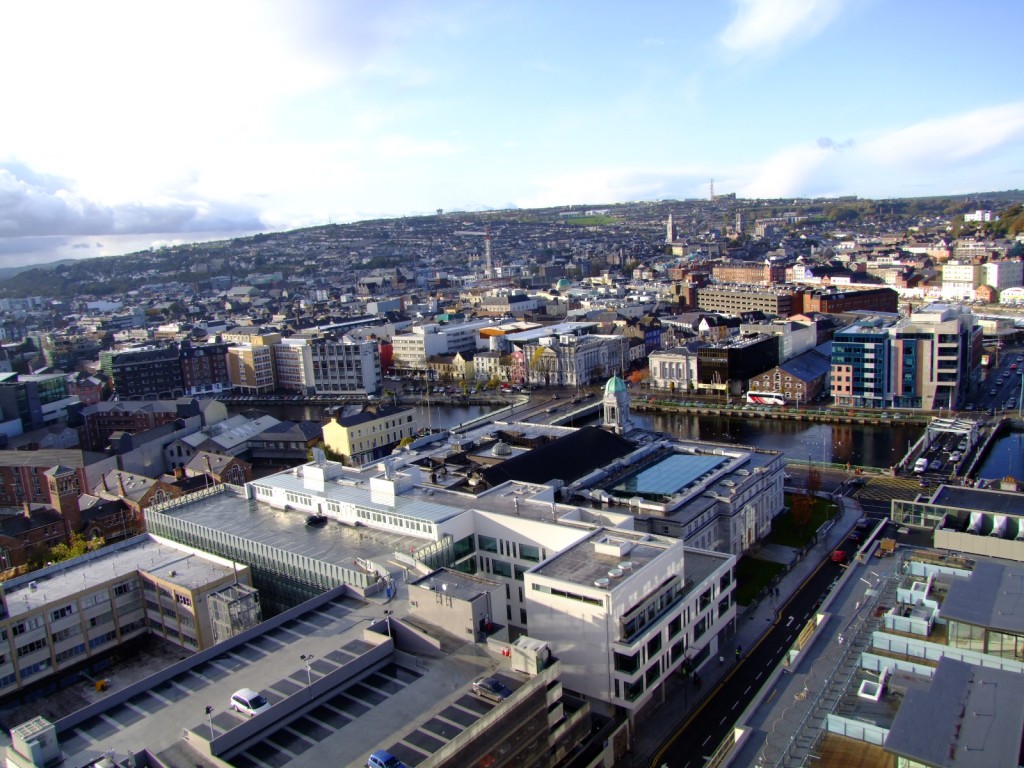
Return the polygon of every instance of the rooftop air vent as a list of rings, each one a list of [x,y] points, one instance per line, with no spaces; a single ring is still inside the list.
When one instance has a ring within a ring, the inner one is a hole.
[[[617,567],[623,571],[630,571],[633,569],[633,565],[632,561],[625,560],[619,563]]]
[[[594,582],[594,586],[601,588],[605,588],[609,587],[610,579],[601,577],[603,578],[597,578]]]
[[[607,571],[608,578],[619,578],[623,575],[623,571],[619,568],[612,568]]]

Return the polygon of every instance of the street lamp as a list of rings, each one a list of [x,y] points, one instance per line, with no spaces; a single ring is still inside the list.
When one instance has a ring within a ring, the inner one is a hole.
[[[214,728],[212,718],[213,707],[208,704],[205,708],[205,713],[208,719],[210,731],[210,741],[212,742],[214,738]]]
[[[384,615],[386,623],[387,632],[389,639],[392,637],[390,625],[390,617],[394,611],[392,610],[385,610]]]
[[[311,687],[311,662],[316,657],[312,654],[302,654],[299,659],[304,662],[307,673],[307,688]]]

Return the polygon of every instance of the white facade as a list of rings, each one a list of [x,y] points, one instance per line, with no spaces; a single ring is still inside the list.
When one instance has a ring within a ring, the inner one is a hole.
[[[530,636],[550,644],[562,663],[564,685],[589,697],[636,712],[649,702],[669,675],[687,663],[696,668],[709,657],[719,653],[718,633],[735,620],[733,556],[687,549],[681,541],[646,534],[598,530],[524,575]],[[697,567],[691,569],[688,564],[691,557]]]
[[[300,338],[289,338],[274,346],[278,385],[281,389],[298,392],[305,394],[315,391],[315,384],[313,372],[313,366],[312,345],[310,339]]]
[[[408,333],[397,334],[392,338],[393,354],[396,364],[411,367],[422,367],[430,357],[453,354],[459,352],[472,352],[487,347],[480,335],[481,329],[493,326],[495,321],[487,320],[444,325],[430,324],[415,327]]]
[[[628,358],[629,341],[626,337],[591,334],[582,336],[564,334],[560,336],[548,336],[522,346],[525,366],[524,377],[528,383],[549,386],[583,386],[598,380],[604,380],[613,372],[622,370]]]
[[[943,265],[942,276],[942,299],[952,301],[973,301],[975,290],[982,282],[982,265],[968,262],[961,262],[951,261]]]
[[[993,261],[982,265],[982,284],[991,286],[999,291],[1024,285],[1024,262],[1017,260],[1009,260],[1007,261]]]
[[[341,341],[319,339],[313,340],[311,353],[312,363],[313,383],[318,393],[350,395],[366,395],[380,392],[382,382],[378,342],[371,340],[357,342],[345,336]]]
[[[697,353],[683,348],[675,348],[667,350],[652,352],[649,356],[649,367],[650,375],[653,386],[664,389],[674,389],[679,392],[685,392],[695,388],[697,380]]]

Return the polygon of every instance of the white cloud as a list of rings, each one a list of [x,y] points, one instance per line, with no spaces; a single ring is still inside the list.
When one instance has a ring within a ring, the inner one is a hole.
[[[921,122],[879,137],[865,145],[865,158],[879,164],[893,167],[912,166],[925,162],[943,162],[968,160],[1009,144],[1024,142],[1024,101],[1022,101]]]
[[[784,43],[793,43],[813,38],[822,32],[842,11],[843,0],[737,0],[736,14],[719,38],[720,43],[729,51],[741,55],[765,55],[773,53]]]
[[[1024,102],[1017,102],[923,121],[874,136],[838,142],[829,138],[819,138],[815,142],[783,148],[755,166],[736,188],[737,193],[746,197],[823,196],[849,194],[888,196],[894,194],[893,179],[900,179],[899,186],[910,189],[916,186],[934,187],[936,194],[999,188],[1005,177],[1012,186],[1020,183],[1018,171],[1016,180],[999,174],[1012,174],[1024,159]]]

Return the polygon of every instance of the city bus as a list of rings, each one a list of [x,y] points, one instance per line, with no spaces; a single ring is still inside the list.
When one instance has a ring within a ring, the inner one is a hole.
[[[746,402],[750,404],[769,405],[785,405],[786,401],[785,397],[782,393],[765,392],[749,391],[746,395]]]

